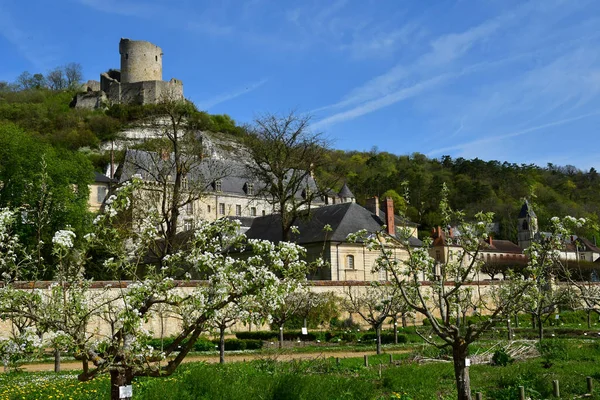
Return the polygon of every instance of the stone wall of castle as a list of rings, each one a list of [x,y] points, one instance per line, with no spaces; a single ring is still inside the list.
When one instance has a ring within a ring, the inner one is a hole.
[[[146,81],[162,81],[162,52],[161,48],[149,42],[143,41],[138,41],[122,38],[119,44],[119,50],[121,57],[121,83],[132,83]]]

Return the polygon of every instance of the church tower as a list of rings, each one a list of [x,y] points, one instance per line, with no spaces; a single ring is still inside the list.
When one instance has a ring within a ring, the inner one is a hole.
[[[528,248],[535,239],[537,235],[538,231],[538,224],[537,217],[530,204],[525,200],[518,217],[518,245],[523,249]]]

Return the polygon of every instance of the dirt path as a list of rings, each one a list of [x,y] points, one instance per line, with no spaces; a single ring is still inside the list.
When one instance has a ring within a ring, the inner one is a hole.
[[[301,353],[260,353],[238,354],[225,355],[226,362],[240,362],[248,360],[263,359],[275,359],[279,361],[300,360],[309,360],[319,358],[339,357],[340,358],[351,358],[362,357],[365,355],[374,355],[374,352],[328,351],[321,352]],[[29,364],[20,366],[21,369],[31,372],[50,371],[54,370],[54,363],[44,363],[42,364]],[[204,356],[189,356],[184,359],[183,363],[203,361],[209,363],[219,363],[219,354],[212,354]],[[70,370],[81,370],[81,362],[74,362],[70,361],[61,363],[61,370],[65,371]],[[386,351],[387,354],[400,354],[409,352],[410,350],[403,349],[399,350]]]

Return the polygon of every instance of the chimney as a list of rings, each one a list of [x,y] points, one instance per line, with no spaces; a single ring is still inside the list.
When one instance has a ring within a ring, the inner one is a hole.
[[[392,198],[388,197],[387,197],[384,202],[385,202],[387,233],[390,235],[395,235],[395,223],[394,206]]]
[[[490,246],[493,246],[493,240],[491,235],[488,236],[488,241],[487,241]]]
[[[365,208],[378,217],[379,217],[379,198],[375,196],[366,200]]]

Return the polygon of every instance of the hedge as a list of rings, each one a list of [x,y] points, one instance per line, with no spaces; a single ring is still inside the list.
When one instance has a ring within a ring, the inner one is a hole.
[[[262,340],[234,339],[225,339],[225,351],[240,350],[251,350],[260,349],[264,346]],[[200,352],[211,351],[216,350],[220,340],[213,340],[211,341],[204,338],[201,338],[194,344],[193,351]],[[168,347],[173,343],[174,339],[173,337],[168,337],[161,339],[152,339],[147,342],[147,344],[155,349],[159,349]]]

